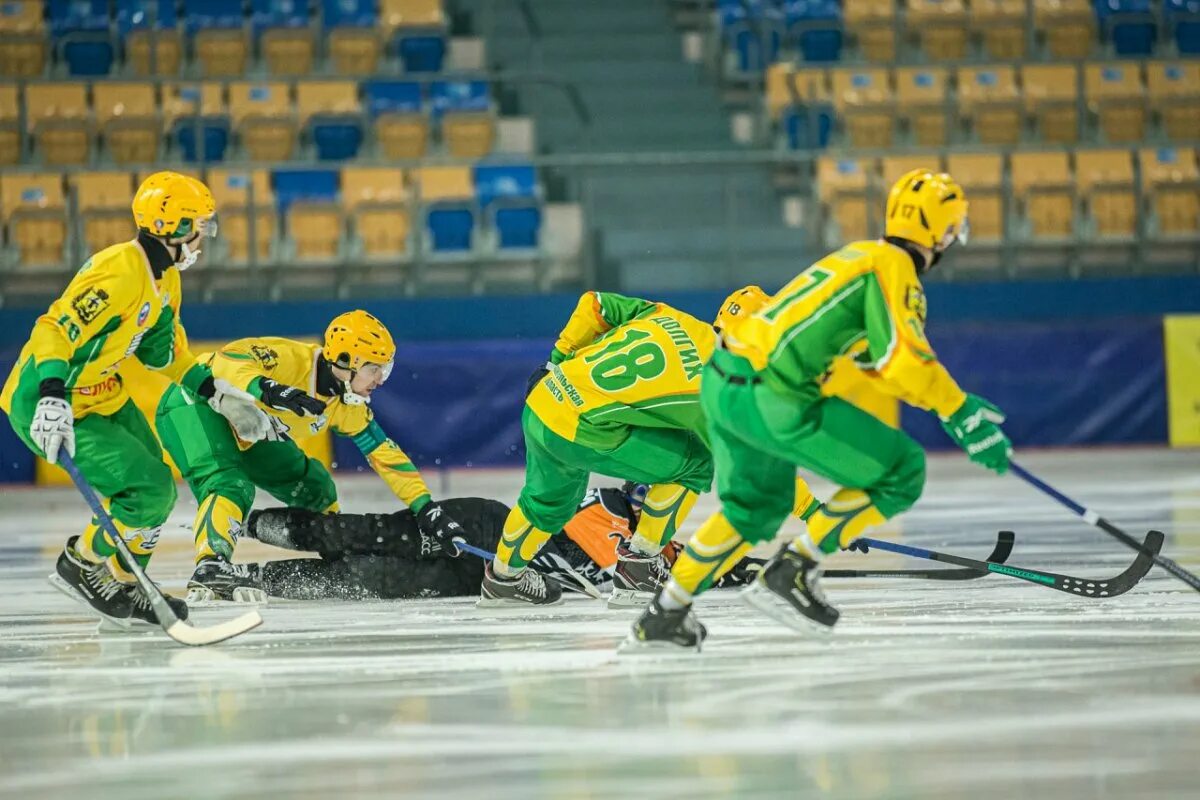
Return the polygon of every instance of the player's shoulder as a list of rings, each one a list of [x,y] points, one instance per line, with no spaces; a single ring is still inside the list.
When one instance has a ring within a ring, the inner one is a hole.
[[[915,281],[918,276],[911,256],[902,249],[881,239],[852,242],[841,250],[853,259],[868,262],[873,271],[887,278],[896,278]]]
[[[89,257],[80,268],[79,274],[88,276],[95,281],[109,276],[118,277],[124,280],[133,277],[149,278],[150,273],[145,260],[145,256],[140,247],[135,241],[128,241],[109,246],[98,251]]]

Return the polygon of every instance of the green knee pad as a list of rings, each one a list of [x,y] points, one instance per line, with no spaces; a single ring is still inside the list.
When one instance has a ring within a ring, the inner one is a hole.
[[[884,479],[866,490],[872,501],[881,513],[889,519],[911,508],[922,494],[926,476],[926,456],[924,451],[916,442],[909,439],[901,451],[900,456]]]
[[[215,494],[230,500],[238,506],[243,515],[247,514],[252,506],[256,495],[256,486],[239,470],[223,470],[208,477],[192,486],[193,492],[198,502]]]
[[[111,498],[110,511],[115,518],[130,528],[150,528],[159,526],[165,523],[174,507],[177,499],[177,490],[173,475],[169,467],[160,461],[148,461],[140,470],[145,481],[134,490],[120,492]]]

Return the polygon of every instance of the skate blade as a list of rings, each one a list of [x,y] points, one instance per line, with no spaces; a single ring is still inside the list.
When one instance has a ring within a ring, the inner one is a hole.
[[[769,589],[762,587],[756,581],[738,594],[743,602],[783,625],[791,629],[804,634],[816,633],[828,638],[832,633],[832,627],[821,624],[812,620],[795,610],[791,605],[775,596]]]
[[[662,656],[700,654],[702,645],[699,643],[692,648],[666,641],[644,641],[637,638],[634,634],[630,633],[617,648],[617,654],[621,656]]]
[[[207,587],[192,586],[188,588],[186,600],[189,607],[220,607],[228,602],[261,605],[267,604],[268,600],[265,590],[248,587],[238,587],[234,589],[229,600],[225,600]]]
[[[497,598],[489,598],[481,596],[477,601],[475,607],[480,610],[499,611],[530,611],[562,605],[565,599],[561,596],[553,602],[536,604],[527,601]]]
[[[48,582],[55,588],[70,598],[100,620],[100,630],[126,632],[130,630],[132,626],[130,619],[118,619],[102,613],[96,609],[76,590],[56,573],[51,573],[48,577]]]
[[[643,608],[654,598],[654,593],[628,589],[622,589],[614,587],[607,601],[607,608],[614,609]]]

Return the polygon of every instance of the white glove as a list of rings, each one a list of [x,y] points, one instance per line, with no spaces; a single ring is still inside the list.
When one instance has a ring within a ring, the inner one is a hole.
[[[60,447],[65,445],[67,453],[74,458],[75,452],[75,435],[73,425],[73,412],[70,404],[67,400],[56,397],[43,397],[38,401],[30,429],[30,434],[33,441],[44,453],[47,461],[52,464],[57,464]]]
[[[272,430],[270,418],[256,403],[253,396],[223,380],[217,378],[214,382],[214,396],[208,400],[210,407],[225,418],[229,423],[238,437],[247,442],[256,442],[267,438]]]

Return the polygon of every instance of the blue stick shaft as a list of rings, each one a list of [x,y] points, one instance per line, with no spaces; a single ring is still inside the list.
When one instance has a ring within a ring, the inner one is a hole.
[[[484,549],[473,546],[468,543],[460,537],[456,537],[452,541],[455,546],[461,551],[472,554],[490,562],[495,558],[495,554]]]
[[[1011,471],[1031,485],[1054,499],[1085,520],[1089,520],[1089,513],[1088,509],[1076,502],[1028,471],[1014,460],[1009,466]]]

